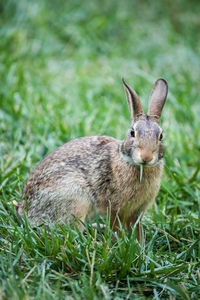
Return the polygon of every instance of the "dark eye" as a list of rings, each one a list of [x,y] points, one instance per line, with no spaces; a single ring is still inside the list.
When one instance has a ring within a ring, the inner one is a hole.
[[[132,128],[130,133],[132,137],[135,137],[135,130],[133,129]]]
[[[161,133],[159,138],[160,140],[160,142],[163,138],[163,134]]]

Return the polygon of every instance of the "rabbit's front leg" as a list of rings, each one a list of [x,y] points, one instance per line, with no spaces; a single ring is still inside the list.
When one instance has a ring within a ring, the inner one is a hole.
[[[121,223],[122,221],[119,214],[115,211],[111,211],[110,218],[110,226],[114,232],[118,232],[119,230],[119,226],[120,228],[119,223],[119,219]]]
[[[142,219],[142,216],[141,216],[136,226],[136,238],[141,245],[144,245],[143,231],[142,222],[141,223]],[[137,221],[139,217],[139,215],[134,215],[130,217],[128,217],[125,221],[125,227],[128,228],[131,226],[133,229],[133,227]]]
[[[114,232],[118,232],[119,235],[119,220],[122,225],[123,223],[124,230],[128,230],[131,225],[132,229],[139,217],[139,215],[134,215],[130,217],[123,216],[125,215],[119,213],[119,214],[115,212],[111,212],[110,225],[112,229]],[[141,216],[140,219],[137,224],[136,227],[136,238],[141,245],[144,245],[143,232],[141,218],[142,220]]]

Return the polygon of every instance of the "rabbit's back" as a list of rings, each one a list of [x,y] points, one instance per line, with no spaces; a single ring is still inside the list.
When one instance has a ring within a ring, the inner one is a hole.
[[[40,163],[30,175],[27,180],[24,186],[24,193],[21,204],[19,208],[19,214],[23,216],[23,210],[26,211],[30,220],[39,224],[44,219],[48,218],[52,221],[62,219],[66,219],[69,211],[70,216],[76,209],[75,216],[81,216],[83,211],[92,209],[93,202],[98,205],[101,198],[99,194],[106,196],[106,191],[112,190],[112,171],[110,163],[112,152],[117,152],[121,142],[111,137],[98,136],[80,138],[70,141],[58,148],[41,161]]]

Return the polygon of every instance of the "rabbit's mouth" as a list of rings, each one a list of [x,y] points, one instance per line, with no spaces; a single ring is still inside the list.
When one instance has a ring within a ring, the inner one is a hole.
[[[158,161],[151,163],[153,162],[138,162],[134,161],[133,164],[139,166],[141,166],[145,168],[149,168],[154,167],[160,164],[160,162]]]
[[[141,166],[141,165],[145,168],[149,168],[157,166],[160,164],[161,160],[155,158],[148,162],[143,162],[140,160],[135,159],[135,158],[122,153],[120,155],[122,160],[127,163],[132,164],[130,165]]]
[[[158,155],[156,150],[152,151],[143,149],[137,149],[132,153],[131,157],[135,164],[140,166],[141,164],[144,167],[153,167],[159,164],[160,162]]]
[[[138,160],[135,159],[135,158],[122,153],[120,153],[121,158],[124,162],[137,166],[141,166],[141,165],[146,168],[146,167],[151,168],[149,167],[154,167],[160,164],[160,160],[154,159],[150,160],[152,161],[146,162],[142,162]]]
[[[137,164],[140,166],[143,165],[141,166],[149,168],[157,166],[160,164],[160,161],[155,161],[157,162],[151,163],[145,162]]]

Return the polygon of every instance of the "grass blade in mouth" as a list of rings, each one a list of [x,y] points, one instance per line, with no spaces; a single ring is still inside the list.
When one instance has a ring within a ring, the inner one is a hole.
[[[143,173],[143,166],[144,165],[140,164],[140,182],[141,184]]]

